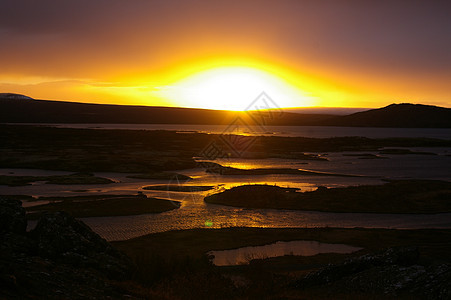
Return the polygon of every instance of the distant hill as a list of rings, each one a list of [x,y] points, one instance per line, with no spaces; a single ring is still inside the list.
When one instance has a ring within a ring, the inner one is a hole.
[[[228,125],[239,115],[249,124],[256,119],[263,120],[264,125],[317,126],[375,127],[398,127],[451,128],[451,109],[433,106],[415,104],[393,104],[383,108],[364,111],[342,116],[327,114],[313,114],[286,112],[280,115],[275,111],[253,114],[254,119],[249,118],[249,114],[227,111],[185,108],[141,106],[96,104],[42,100],[35,100],[26,96],[15,94],[0,94],[0,123],[65,123],[122,124],[175,124]]]
[[[378,109],[372,109],[367,111],[359,112],[345,116],[338,117],[325,121],[323,125],[336,126],[359,127],[394,127],[417,128],[451,128],[451,109],[441,107],[417,104],[401,103],[403,104],[394,104]]]
[[[239,115],[246,119],[247,114],[228,111],[187,108],[140,106],[95,104],[44,100],[34,100],[22,101],[23,98],[7,97],[0,97],[0,123],[83,123],[124,124],[209,124],[228,125]],[[263,120],[268,125],[310,125],[334,117],[331,115],[309,114],[284,113],[279,117],[271,117],[268,112]]]
[[[357,108],[351,107],[353,108],[345,107],[302,107],[298,108],[288,108],[284,109],[285,112],[289,112],[301,114],[315,114],[336,115],[349,115],[353,113],[370,110],[369,109],[371,108]]]
[[[24,95],[12,93],[0,93],[0,99],[6,99],[23,100],[33,100],[33,98]]]

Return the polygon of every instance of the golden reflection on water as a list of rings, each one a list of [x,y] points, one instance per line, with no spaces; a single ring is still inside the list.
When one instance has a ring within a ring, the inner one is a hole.
[[[264,168],[268,168],[268,165],[266,164],[261,164],[254,162],[239,162],[233,161],[235,162],[229,161],[222,161],[219,163],[225,167],[229,167],[243,169],[251,169]]]

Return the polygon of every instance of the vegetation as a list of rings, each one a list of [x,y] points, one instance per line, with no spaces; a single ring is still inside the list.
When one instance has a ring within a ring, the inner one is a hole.
[[[317,176],[328,176],[351,177],[361,177],[358,175],[352,175],[332,173],[313,171],[303,170],[299,169],[283,168],[265,168],[247,169],[243,169],[231,167],[225,167],[219,164],[211,162],[200,162],[200,165],[205,168],[207,172],[213,173],[217,173],[223,175],[258,175],[281,174],[287,174]]]
[[[365,186],[355,186],[340,188],[320,188],[315,191],[301,193],[289,191],[276,186],[258,185],[244,185],[205,197],[205,202],[210,203],[240,207],[254,208],[292,209],[318,211],[337,212],[393,213],[436,213],[451,212],[451,183],[443,181],[423,180],[401,180],[399,181],[391,181],[383,185]]]
[[[192,158],[201,155],[203,150],[215,139],[220,146],[222,141],[218,136],[198,133],[179,133],[167,131],[119,130],[55,128],[36,126],[26,126],[0,125],[0,168],[29,168],[53,170],[64,170],[74,172],[123,172],[149,174],[154,174],[159,172],[192,168],[198,166]],[[250,141],[252,146],[245,154],[262,158],[269,157],[285,157],[306,159],[305,152],[365,151],[376,151],[384,147],[451,147],[451,140],[445,140],[422,138],[408,138],[374,139],[359,137],[347,137],[319,139],[315,138],[291,137],[260,137],[246,136],[239,139],[244,145]],[[229,149],[224,144],[224,149]]]
[[[127,178],[144,179],[168,180],[189,180],[192,178],[190,177],[182,174],[169,172],[152,172],[148,173],[133,175],[126,176]]]
[[[106,184],[113,183],[113,181],[107,178],[97,177],[90,173],[75,173],[68,175],[44,176],[14,176],[0,175],[0,185],[17,186],[22,186],[31,184],[33,182],[44,181],[48,184],[72,185],[79,184]]]
[[[133,279],[140,284],[142,295],[152,298],[171,299],[255,299],[259,298],[270,299],[276,298],[297,299],[325,299],[325,295],[330,292],[327,288],[320,291],[299,290],[294,286],[295,282],[310,272],[332,263],[339,263],[348,258],[390,247],[418,245],[422,264],[450,263],[451,244],[442,242],[451,240],[451,230],[416,230],[366,229],[358,228],[348,229],[338,228],[286,229],[264,228],[226,228],[224,229],[198,229],[174,231],[152,234],[125,241],[113,242],[113,246],[124,252],[134,260],[138,269]],[[351,254],[322,254],[308,257],[290,256],[251,261],[250,265],[223,267],[215,267],[208,263],[206,253],[211,250],[230,249],[254,245],[261,245],[290,240],[314,240],[326,243],[336,243],[352,245],[365,248],[359,252]],[[351,295],[347,294],[347,299],[354,299]]]
[[[383,149],[378,152],[381,154],[402,155],[437,155],[436,153],[420,151],[413,151],[409,149],[398,149],[394,148],[396,149]]]
[[[159,213],[171,210],[180,207],[180,203],[171,201],[154,198],[148,198],[144,195],[130,195],[120,196],[114,195],[110,197],[104,195],[100,196],[89,196],[85,198],[77,197],[69,197],[66,199],[63,197],[42,197],[37,200],[42,200],[53,201],[50,203],[26,208],[27,212],[27,218],[32,219],[38,219],[43,211],[48,211],[52,212],[61,211],[65,211],[76,217],[93,217],[114,216],[135,215],[151,213]]]

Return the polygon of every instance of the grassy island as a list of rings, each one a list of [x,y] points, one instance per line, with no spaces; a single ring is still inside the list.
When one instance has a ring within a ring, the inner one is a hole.
[[[215,194],[206,197],[204,202],[239,207],[256,208],[286,209],[315,211],[338,212],[388,213],[436,213],[451,212],[451,182],[428,180],[401,180],[397,181],[390,181],[383,185],[354,186],[341,188],[330,188],[320,187],[316,191],[306,192],[296,192],[275,186],[263,185],[243,185]]]

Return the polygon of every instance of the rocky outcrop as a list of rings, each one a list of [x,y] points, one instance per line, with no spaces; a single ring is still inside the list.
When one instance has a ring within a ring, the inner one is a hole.
[[[26,230],[27,225],[27,221],[25,217],[25,209],[21,207],[21,202],[17,200],[7,199],[0,198],[0,236],[2,236],[9,233],[24,234]]]
[[[359,257],[350,259],[342,263],[331,265],[309,274],[297,282],[296,286],[301,289],[320,289],[327,290],[332,293],[351,294],[359,294],[394,297],[402,296],[409,297],[413,295],[419,299],[451,299],[451,265],[444,264],[424,266],[419,263],[419,250],[415,247],[402,247],[400,248],[390,248],[382,252],[364,255]]]
[[[6,299],[27,298],[68,299],[99,298],[122,298],[125,292],[114,286],[113,282],[130,278],[133,272],[133,266],[129,258],[114,248],[82,222],[63,212],[51,213],[45,213],[31,232],[26,232],[26,224],[25,212],[19,201],[0,198],[0,295]]]
[[[30,235],[37,244],[37,251],[39,256],[79,267],[87,267],[102,271],[111,278],[126,278],[132,264],[130,260],[123,254],[114,248],[105,240],[95,233],[86,225],[82,222],[74,218],[65,212],[58,212],[54,213],[43,213],[34,230],[30,231]]]
[[[414,263],[418,260],[419,254],[417,248],[403,248],[399,249],[391,248],[384,252],[375,254],[370,254],[348,260],[340,264],[328,266],[316,272],[308,274],[304,279],[299,282],[299,287],[306,287],[318,285],[327,284],[358,273],[376,267],[396,264],[397,265],[410,265]]]

